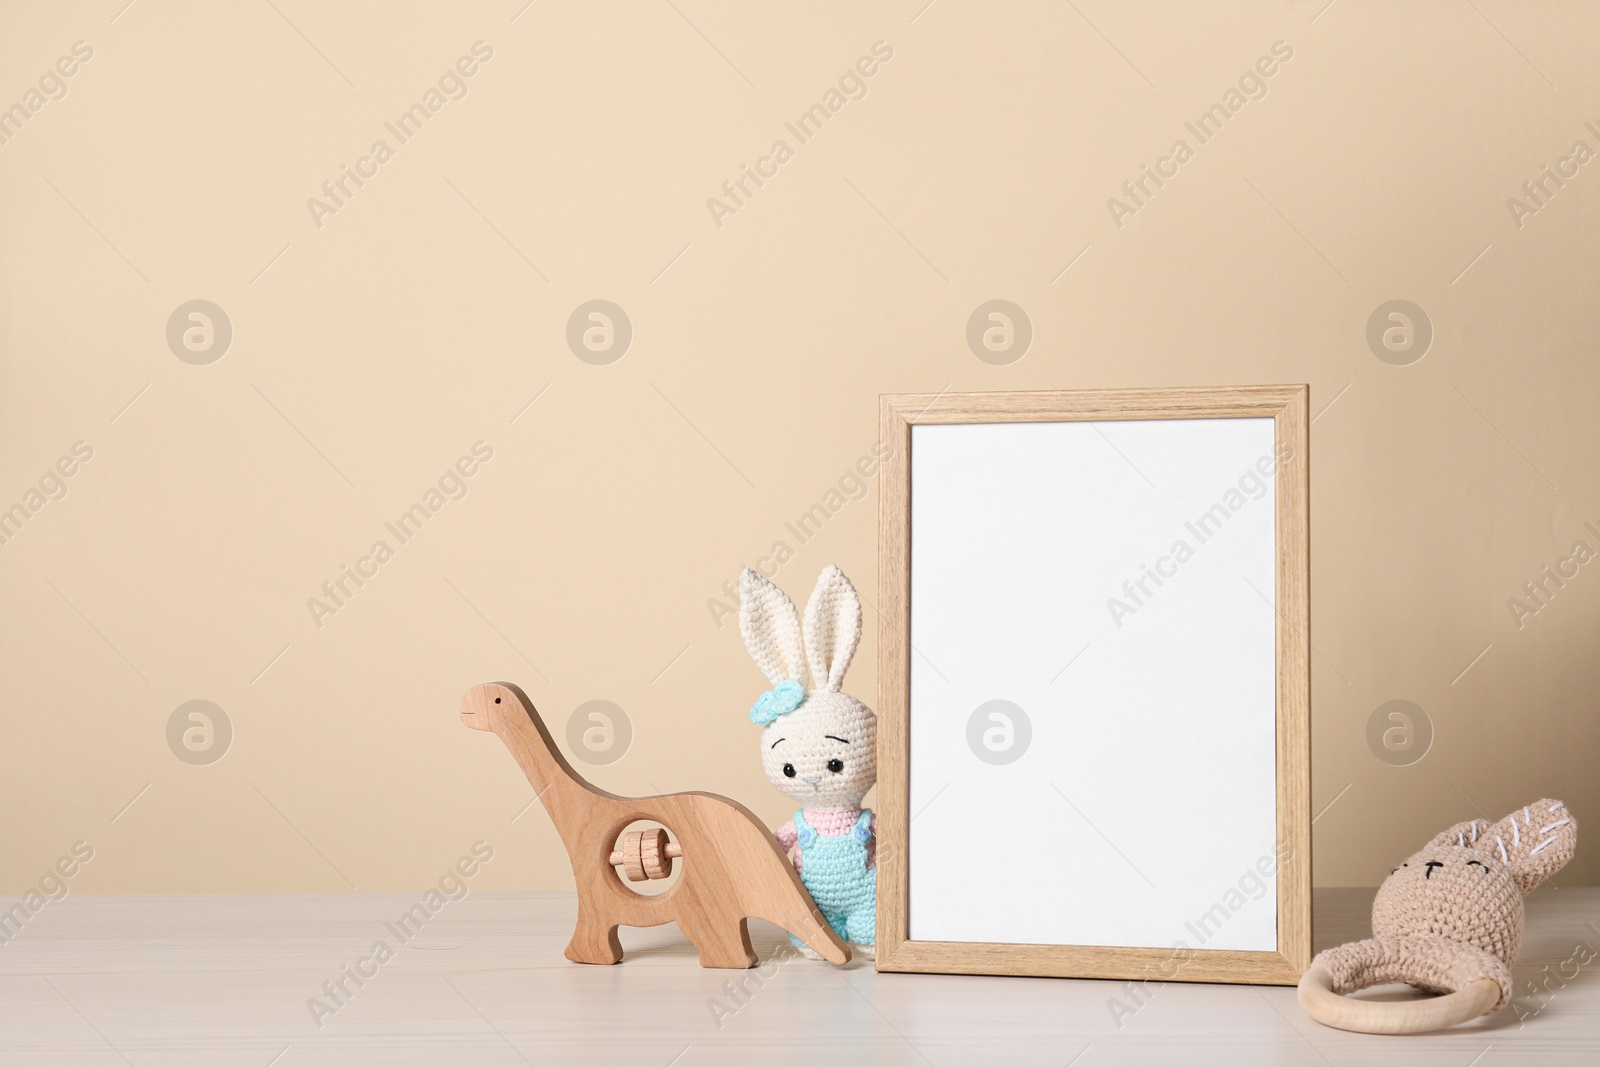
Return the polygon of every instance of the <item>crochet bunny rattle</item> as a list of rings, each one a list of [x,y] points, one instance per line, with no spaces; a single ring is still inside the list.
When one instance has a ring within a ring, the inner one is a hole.
[[[874,815],[859,804],[876,779],[876,718],[871,710],[840,690],[861,633],[861,606],[854,588],[836,565],[823,569],[805,609],[803,636],[800,617],[788,595],[747,567],[740,577],[740,628],[749,654],[772,685],[750,710],[750,721],[763,727],[761,749],[764,770],[774,786],[801,805],[792,820],[775,832],[817,906],[837,934],[870,959],[874,954],[876,885]],[[790,938],[808,958],[820,958],[806,946]]]
[[[1560,801],[1541,799],[1492,824],[1480,819],[1460,823],[1441,833],[1390,873],[1377,892],[1372,911],[1373,938],[1319,952],[1299,984],[1299,1001],[1310,1016],[1328,1026],[1369,1033],[1412,1033],[1445,1028],[1502,1009],[1512,994],[1511,970],[1521,946],[1524,924],[1523,896],[1563,867],[1575,852],[1576,824]],[[1404,982],[1424,991],[1448,994],[1433,1000],[1389,1003],[1345,998],[1343,994],[1391,982]]]

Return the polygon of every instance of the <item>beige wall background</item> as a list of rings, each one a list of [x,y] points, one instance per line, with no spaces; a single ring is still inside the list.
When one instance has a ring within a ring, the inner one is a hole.
[[[632,741],[590,778],[621,794],[701,788],[738,797],[775,825],[790,807],[763,779],[746,710],[763,685],[717,601],[740,570],[788,543],[777,581],[801,597],[829,561],[874,595],[877,485],[839,507],[805,544],[786,529],[873,448],[879,392],[1306,381],[1312,389],[1315,881],[1368,885],[1439,827],[1555,794],[1584,819],[1599,811],[1600,568],[1572,557],[1600,550],[1594,229],[1600,146],[1599,13],[1575,3],[961,4],[952,0],[763,6],[698,0],[411,3],[105,1],[4,7],[0,105],[14,107],[0,152],[0,507],[21,506],[0,549],[0,661],[7,697],[0,765],[0,892],[21,893],[81,840],[94,850],[70,884],[82,892],[399,890],[429,884],[479,839],[494,846],[477,888],[569,887],[566,855],[501,744],[458,723],[459,694],[482,679],[517,680],[562,735],[576,708],[599,699],[623,709]],[[968,347],[968,317],[995,298],[1020,306],[1033,334],[1021,357],[996,366]],[[596,298],[621,307],[633,334],[620,359],[595,366],[568,346],[568,318]],[[168,319],[194,299],[221,308],[232,338],[182,360],[168,340]],[[1366,339],[1373,312],[1402,298],[1419,307],[1433,335],[1381,360]],[[385,530],[477,444],[491,451],[407,543]],[[479,43],[480,58],[404,143],[387,129]],[[1415,704],[1413,745],[1380,759],[1368,723],[1392,699]],[[382,538],[394,554],[329,614],[307,605]],[[211,736],[168,742],[174,710],[195,699],[222,709]],[[1121,190],[1183,139],[1193,155],[1137,203]],[[846,688],[870,701],[876,688],[874,615]],[[1204,144],[1184,124],[1234,100],[1238,111]],[[830,101],[841,105],[803,144],[784,124]],[[1557,884],[1594,884],[1600,860],[1587,846]],[[771,175],[735,203],[722,188],[759,164]],[[349,166],[369,174],[335,202],[322,190]],[[874,48],[893,55],[827,95]],[[1293,56],[1245,78],[1276,44]]]

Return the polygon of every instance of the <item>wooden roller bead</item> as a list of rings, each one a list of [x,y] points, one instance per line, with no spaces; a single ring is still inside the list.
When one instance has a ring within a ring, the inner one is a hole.
[[[665,879],[671,875],[672,860],[664,854],[668,844],[666,832],[662,829],[658,828],[644,833],[641,840],[641,856],[643,869],[649,879]]]
[[[631,832],[625,836],[624,845],[622,852],[622,865],[624,874],[628,881],[635,882],[645,880],[647,875],[643,866],[641,843],[642,834],[638,832]]]
[[[681,845],[669,841],[665,830],[660,827],[645,831],[631,831],[623,835],[620,841],[621,848],[610,853],[609,861],[612,866],[621,867],[627,880],[634,883],[648,879],[658,880],[670,877],[673,867],[672,861],[682,855]]]

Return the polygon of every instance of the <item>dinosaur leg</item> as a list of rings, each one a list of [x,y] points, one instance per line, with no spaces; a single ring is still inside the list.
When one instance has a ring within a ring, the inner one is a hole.
[[[850,956],[849,950],[845,945],[846,918],[844,914],[827,915],[817,911],[797,909],[784,919],[772,919],[791,931],[791,941],[797,945],[804,944],[815,956],[837,965],[848,963]]]
[[[806,958],[819,961],[824,959],[823,955],[792,932],[789,936],[790,943],[800,951]],[[845,939],[846,919],[843,915],[824,916],[824,921],[841,939]],[[804,932],[818,940],[822,925],[809,921],[803,925]]]
[[[758,961],[750,941],[747,920],[741,917],[735,925],[722,925],[697,916],[693,918],[680,913],[677,920],[680,927],[699,951],[700,965],[705,968],[749,969],[756,966]]]
[[[618,934],[618,926],[604,921],[580,895],[578,919],[574,935],[565,952],[566,957],[573,962],[606,965],[619,963],[623,955]]]

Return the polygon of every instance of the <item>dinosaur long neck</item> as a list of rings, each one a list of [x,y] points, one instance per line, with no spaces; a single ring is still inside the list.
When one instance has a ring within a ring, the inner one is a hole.
[[[595,791],[573,769],[556,747],[545,725],[531,705],[525,716],[512,713],[503,717],[497,733],[508,748],[547,809],[557,800],[576,800]]]

